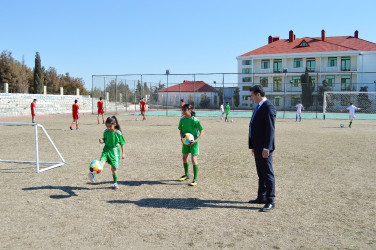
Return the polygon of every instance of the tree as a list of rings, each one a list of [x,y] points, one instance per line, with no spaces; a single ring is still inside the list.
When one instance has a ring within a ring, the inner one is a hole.
[[[331,91],[331,89],[329,85],[326,80],[323,80],[322,84],[323,85],[319,87],[319,97],[318,101],[319,105],[323,106],[324,93],[327,91]],[[327,104],[328,106],[330,102],[327,102]]]
[[[17,85],[18,73],[16,73],[20,71],[20,64],[18,63],[19,65],[16,64],[16,62],[12,56],[12,53],[7,51],[3,51],[0,56],[0,83],[8,83],[9,92],[17,92]]]
[[[308,109],[313,103],[313,99],[312,95],[313,91],[312,80],[310,76],[309,75],[308,70],[306,67],[305,73],[301,75],[301,79],[302,95],[302,105]]]
[[[201,96],[200,107],[203,108],[208,108],[210,104],[210,99],[206,94],[202,94]]]
[[[223,88],[219,88],[218,97],[219,95],[219,104],[222,104],[224,102],[223,95]]]
[[[190,95],[189,94],[188,100],[188,104],[191,104],[189,105],[194,106],[194,100],[192,96]]]
[[[42,93],[44,80],[43,79],[44,73],[41,66],[41,59],[39,53],[40,52],[36,52],[35,60],[34,75],[34,94],[38,94]]]
[[[233,97],[234,97],[234,103],[235,107],[238,107],[240,103],[240,91],[239,87],[235,87],[237,88],[235,89]]]

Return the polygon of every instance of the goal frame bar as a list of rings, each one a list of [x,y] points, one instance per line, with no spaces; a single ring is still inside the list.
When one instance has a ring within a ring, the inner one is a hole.
[[[376,92],[372,92],[358,91],[326,91],[324,92],[323,101],[323,119],[325,120],[326,111],[327,105],[327,94],[376,94]]]
[[[35,161],[26,161],[8,160],[4,160],[0,159],[0,162],[11,163],[26,163],[30,164],[32,163],[36,164],[36,172],[38,173],[58,167],[62,166],[62,165],[66,164],[65,160],[64,159],[54,143],[43,126],[41,124],[35,123],[16,123],[4,122],[0,122],[0,125],[13,126],[18,126],[22,125],[29,126],[34,126],[35,147],[36,159]],[[39,160],[38,139],[38,127],[41,128],[61,160],[61,162],[51,162],[41,161]],[[55,164],[49,167],[41,168],[40,167],[41,164]]]

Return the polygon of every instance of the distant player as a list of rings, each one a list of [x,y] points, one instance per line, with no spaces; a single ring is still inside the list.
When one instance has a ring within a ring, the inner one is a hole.
[[[118,175],[117,174],[117,170],[120,165],[120,153],[119,144],[122,151],[121,158],[125,160],[125,155],[124,148],[125,142],[120,126],[116,117],[113,116],[106,119],[106,124],[107,130],[106,128],[103,134],[103,138],[99,139],[100,144],[105,144],[100,159],[103,165],[107,162],[111,165],[111,169],[113,178],[113,189],[119,189],[119,186],[117,182]],[[93,174],[94,173],[89,173],[89,178],[91,182],[96,182],[97,175]]]
[[[184,114],[180,119],[178,127],[180,131],[180,137],[181,139],[185,133],[190,133],[194,136],[194,140],[188,145],[184,145],[182,142],[182,155],[183,163],[185,174],[179,178],[179,181],[183,181],[189,179],[189,168],[188,157],[191,153],[191,157],[193,166],[194,176],[193,181],[188,185],[193,186],[197,186],[198,167],[198,163],[197,158],[199,154],[199,145],[198,141],[204,134],[203,129],[199,120],[195,117],[195,113],[192,109],[192,106],[189,104],[185,104],[182,109]]]
[[[304,108],[300,101],[298,101],[296,107],[295,105],[296,111],[296,123],[298,119],[299,116],[299,122],[301,122],[301,118],[302,110],[304,110]]]
[[[220,106],[221,116],[221,120],[223,120],[224,115],[225,111],[224,108],[224,104],[223,102]]]
[[[180,100],[181,104],[181,109],[183,109],[183,107],[185,104],[184,100],[182,99]],[[184,113],[183,110],[181,116],[184,116]]]
[[[97,101],[98,114],[97,118],[98,122],[99,125],[100,123],[99,116],[101,113],[103,123],[104,125],[104,111],[103,109],[104,103],[102,99],[102,97],[100,97],[98,103]]]
[[[228,122],[228,118],[230,111],[230,109],[229,102],[226,102],[226,105],[224,107],[226,116],[225,117],[225,122]]]
[[[351,128],[352,123],[355,118],[355,111],[360,110],[360,108],[357,108],[357,107],[352,104],[354,103],[350,103],[350,106],[345,109],[348,110],[349,110],[349,117],[350,121],[348,127]]]
[[[73,122],[71,124],[70,129],[73,130],[72,126],[73,126],[75,122],[76,124],[76,130],[78,130],[79,129],[78,124],[79,114],[78,110],[79,110],[78,100],[75,100],[73,105],[72,106],[72,110]]]
[[[140,102],[140,107],[141,115],[143,116],[143,120],[146,120],[145,114],[145,110],[146,102],[145,103],[144,98],[142,98]]]
[[[33,99],[33,102],[31,104],[31,109],[32,123],[35,123],[36,109],[36,105],[37,99]]]

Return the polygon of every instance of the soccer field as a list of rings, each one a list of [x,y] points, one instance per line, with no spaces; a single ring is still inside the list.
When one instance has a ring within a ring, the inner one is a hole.
[[[126,142],[126,159],[122,160],[118,175],[120,190],[112,190],[112,177],[108,164],[98,178],[98,182],[94,184],[88,182],[89,162],[99,158],[103,147],[97,140],[102,137],[105,126],[96,124],[96,115],[83,115],[80,119],[80,130],[70,130],[71,116],[37,117],[36,121],[44,126],[67,163],[61,167],[37,174],[33,165],[0,163],[0,196],[2,217],[1,221],[0,248],[13,249],[103,249],[107,248],[126,249],[286,249],[303,248],[314,249],[331,248],[376,249],[376,185],[375,156],[376,124],[375,120],[355,120],[351,129],[347,128],[348,120],[332,120],[304,119],[299,123],[292,119],[276,119],[276,150],[274,154],[274,169],[276,177],[276,208],[268,213],[257,212],[262,205],[248,204],[248,200],[256,198],[258,182],[254,161],[248,148],[248,130],[249,118],[234,118],[234,123],[225,123],[216,117],[198,117],[206,133],[200,142],[198,186],[191,187],[177,180],[183,173],[177,117],[147,116],[147,121],[135,120],[135,116],[118,115]],[[0,160],[35,160],[33,127],[20,127],[0,126],[2,141],[0,148]],[[41,161],[56,161],[59,157],[40,132],[39,148]],[[5,120],[9,122],[30,122],[31,119],[14,118]],[[346,127],[340,129],[340,123],[344,123]]]

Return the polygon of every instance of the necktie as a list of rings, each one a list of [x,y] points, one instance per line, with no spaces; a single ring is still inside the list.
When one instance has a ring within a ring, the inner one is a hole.
[[[259,103],[256,107],[252,117],[251,122],[253,121],[254,117],[260,106]]]

